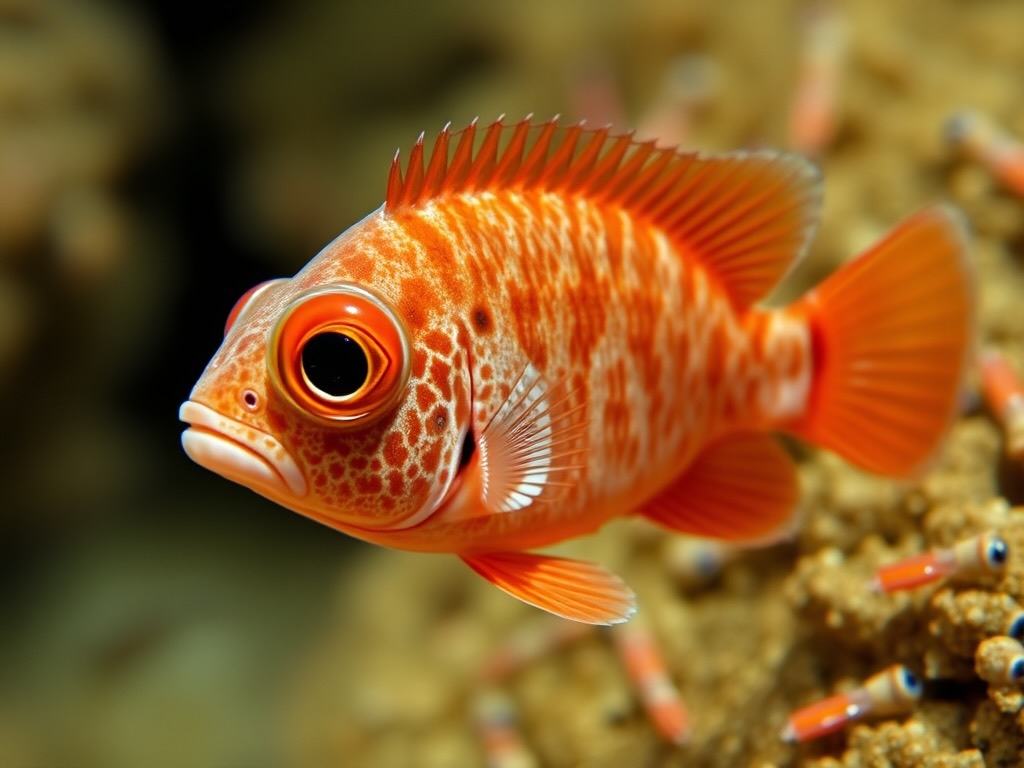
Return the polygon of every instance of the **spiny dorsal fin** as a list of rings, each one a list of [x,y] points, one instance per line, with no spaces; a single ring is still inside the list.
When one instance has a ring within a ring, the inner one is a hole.
[[[715,276],[738,307],[745,308],[768,293],[805,252],[816,225],[820,204],[819,172],[802,157],[765,151],[703,155],[656,147],[654,142],[636,142],[632,133],[612,134],[608,128],[588,129],[582,123],[561,127],[557,118],[535,125],[529,116],[516,124],[506,126],[501,118],[480,132],[475,120],[465,129],[453,135],[448,124],[439,134],[425,168],[424,135],[412,146],[404,177],[397,152],[391,166],[384,209],[387,213],[449,195],[506,189],[561,192],[625,210],[636,219],[662,230],[677,248],[693,256]]]

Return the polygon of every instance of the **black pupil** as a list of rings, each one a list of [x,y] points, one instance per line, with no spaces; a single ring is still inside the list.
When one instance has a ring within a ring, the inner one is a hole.
[[[311,337],[303,347],[301,355],[302,368],[310,384],[322,392],[333,397],[345,397],[358,391],[366,382],[369,370],[369,365],[365,352],[358,342],[344,334],[336,332],[324,332]]]

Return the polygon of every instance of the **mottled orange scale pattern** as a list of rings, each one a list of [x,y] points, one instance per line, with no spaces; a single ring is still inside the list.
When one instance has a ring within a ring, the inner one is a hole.
[[[552,193],[507,191],[455,196],[393,213],[395,224],[424,238],[423,220],[435,226],[422,251],[454,254],[458,266],[421,264],[421,275],[436,275],[435,291],[461,282],[464,306],[453,303],[467,336],[473,397],[473,429],[482,434],[527,364],[536,368],[548,382],[563,381],[582,405],[578,417],[588,422],[585,460],[525,510],[452,524],[425,524],[390,542],[412,548],[431,548],[431,541],[464,541],[467,550],[534,546],[595,527],[606,519],[639,506],[677,476],[709,440],[732,429],[759,429],[772,424],[786,405],[779,389],[798,389],[809,381],[807,332],[803,321],[765,312],[739,314],[693,254],[679,253],[657,229],[639,225],[619,208]],[[428,412],[438,387],[414,394],[423,412]],[[433,450],[421,455],[423,465],[435,466]]]

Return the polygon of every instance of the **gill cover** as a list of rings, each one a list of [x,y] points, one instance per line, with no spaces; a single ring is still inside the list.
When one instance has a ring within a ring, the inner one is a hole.
[[[408,332],[398,315],[376,294],[360,286],[347,283],[335,283],[313,289],[299,295],[285,308],[272,330],[267,361],[271,382],[280,395],[295,408],[329,426],[365,427],[390,412],[404,392],[409,378],[411,351]]]

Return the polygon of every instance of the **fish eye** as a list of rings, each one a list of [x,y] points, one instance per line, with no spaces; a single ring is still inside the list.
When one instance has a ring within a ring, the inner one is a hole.
[[[265,281],[258,284],[247,290],[236,302],[229,313],[224,328],[224,334],[226,337],[230,330],[251,304],[253,299],[266,288],[276,283],[284,282],[284,279],[279,278]]]
[[[1000,570],[1005,566],[1008,555],[1008,547],[1004,540],[996,534],[990,534],[983,543],[983,561],[986,567],[994,572]]]
[[[359,286],[340,283],[315,289],[299,296],[287,307],[275,325],[268,350],[268,362],[272,383],[293,406],[331,425],[365,425],[389,412],[404,391],[409,376],[410,364],[408,333],[397,315],[379,296]]]

